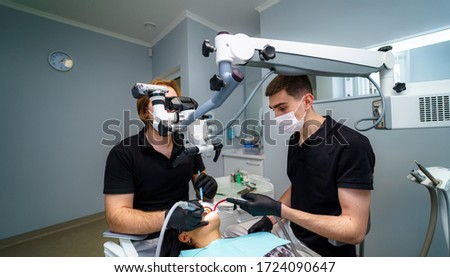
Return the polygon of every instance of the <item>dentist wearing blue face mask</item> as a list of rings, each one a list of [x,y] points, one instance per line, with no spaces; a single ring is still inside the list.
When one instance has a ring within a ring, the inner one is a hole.
[[[264,216],[249,229],[248,233],[263,231],[271,231],[275,222],[273,216],[282,217],[290,222],[289,231],[294,235],[293,240],[295,245],[303,245],[322,256],[356,256],[356,245],[363,241],[367,232],[375,161],[375,156],[368,139],[356,131],[337,122],[328,116],[322,116],[313,109],[313,100],[312,87],[308,76],[285,76],[279,75],[271,81],[266,90],[270,106],[274,112],[276,122],[281,132],[290,134],[287,162],[287,174],[291,183],[289,187],[278,201],[263,195],[251,193],[242,196],[246,201],[235,199],[227,199],[255,216]]]

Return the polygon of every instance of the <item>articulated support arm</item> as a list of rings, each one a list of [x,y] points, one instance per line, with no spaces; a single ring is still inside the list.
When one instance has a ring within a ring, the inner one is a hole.
[[[393,53],[385,51],[374,51],[334,46],[286,41],[247,37],[244,33],[233,35],[222,31],[215,38],[215,48],[206,40],[203,45],[203,55],[208,57],[211,52],[216,52],[216,62],[219,67],[219,76],[221,80],[222,88],[207,102],[199,107],[193,117],[188,119],[184,124],[189,124],[196,118],[201,116],[210,110],[221,105],[244,77],[236,70],[237,66],[246,66],[270,69],[279,74],[290,75],[297,75],[308,74],[322,76],[353,77],[366,77],[375,72],[380,72],[381,89],[386,94],[393,94],[394,78],[392,69],[395,62]],[[230,77],[238,74],[240,78]]]

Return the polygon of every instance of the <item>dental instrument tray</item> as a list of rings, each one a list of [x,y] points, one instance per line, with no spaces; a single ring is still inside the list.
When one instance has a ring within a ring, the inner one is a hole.
[[[256,190],[257,188],[253,186],[250,186],[248,183],[255,185],[256,185],[256,184],[249,182],[246,184],[245,183],[243,184],[247,187],[237,192],[238,195],[240,195],[248,193]]]

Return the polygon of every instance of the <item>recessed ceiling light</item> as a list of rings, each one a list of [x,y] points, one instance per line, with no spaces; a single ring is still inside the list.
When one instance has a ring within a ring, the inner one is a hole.
[[[442,42],[449,41],[450,39],[450,29],[446,29],[440,31],[424,34],[406,39],[403,39],[399,41],[387,42],[382,45],[389,45],[393,47],[392,52],[396,52],[408,50],[425,46]],[[381,46],[379,46],[368,49],[371,50],[376,50]]]

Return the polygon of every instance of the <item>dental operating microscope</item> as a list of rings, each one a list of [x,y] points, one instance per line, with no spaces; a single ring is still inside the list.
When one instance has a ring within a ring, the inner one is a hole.
[[[159,135],[166,136],[170,133],[175,133],[183,140],[184,148],[182,152],[178,153],[176,157],[171,163],[174,168],[183,161],[186,157],[207,152],[215,151],[214,162],[219,158],[221,150],[223,146],[219,140],[209,139],[207,121],[209,117],[203,114],[200,116],[195,116],[195,111],[199,104],[192,98],[180,96],[167,98],[165,95],[168,91],[167,87],[158,85],[146,84],[142,83],[138,83],[133,86],[132,91],[134,98],[139,99],[144,96],[148,96],[153,106],[153,120],[152,127],[157,130]],[[189,117],[194,117],[197,119],[189,121],[189,124],[182,124]]]

